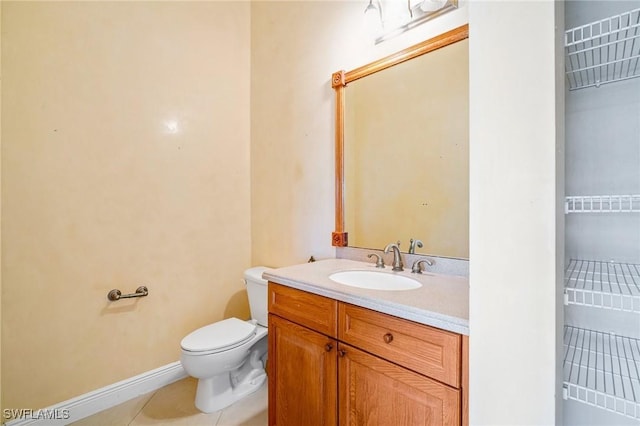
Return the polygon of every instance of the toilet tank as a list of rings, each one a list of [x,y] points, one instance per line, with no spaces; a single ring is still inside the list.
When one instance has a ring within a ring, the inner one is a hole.
[[[267,281],[262,278],[262,273],[270,268],[262,266],[258,266],[246,270],[244,274],[245,283],[246,283],[249,302],[252,319],[257,320],[258,324],[267,327]]]

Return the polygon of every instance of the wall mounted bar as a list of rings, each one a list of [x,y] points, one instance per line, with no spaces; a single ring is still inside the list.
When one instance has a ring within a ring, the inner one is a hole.
[[[107,296],[108,300],[112,301],[116,301],[121,299],[130,298],[134,298],[147,296],[149,293],[147,286],[141,286],[136,289],[135,293],[126,294],[122,294],[121,290],[114,289],[109,292]]]

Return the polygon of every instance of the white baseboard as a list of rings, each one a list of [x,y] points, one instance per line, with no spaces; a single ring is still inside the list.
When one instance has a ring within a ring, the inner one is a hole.
[[[23,413],[23,417],[7,422],[5,426],[21,426],[32,425],[45,426],[60,426],[69,424],[142,395],[153,391],[188,376],[179,361],[178,361],[96,390],[46,408]]]

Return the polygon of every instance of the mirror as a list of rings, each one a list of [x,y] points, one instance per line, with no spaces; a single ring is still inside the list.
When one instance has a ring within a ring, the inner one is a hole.
[[[468,160],[468,27],[464,26],[353,71],[334,73],[332,81],[336,94],[336,230],[333,234],[333,245],[380,249],[390,242],[401,241],[401,251],[410,251],[410,239],[414,240],[413,249],[417,253],[468,259],[469,183]]]

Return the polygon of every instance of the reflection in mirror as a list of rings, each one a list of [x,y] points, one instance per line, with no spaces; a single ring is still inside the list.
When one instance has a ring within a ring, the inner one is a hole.
[[[348,246],[379,249],[391,242],[401,241],[400,250],[446,257],[468,258],[469,177],[468,166],[468,38],[351,82],[345,87],[344,114],[344,183],[344,228],[348,233]]]

